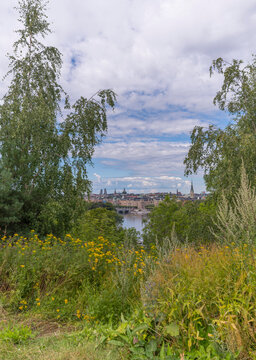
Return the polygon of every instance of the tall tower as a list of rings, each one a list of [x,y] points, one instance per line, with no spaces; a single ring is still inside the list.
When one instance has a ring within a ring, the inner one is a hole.
[[[190,194],[190,198],[194,198],[195,194],[194,193],[193,183],[191,180],[191,185]]]

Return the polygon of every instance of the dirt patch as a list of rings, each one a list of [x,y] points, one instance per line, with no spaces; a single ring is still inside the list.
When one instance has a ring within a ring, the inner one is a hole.
[[[26,318],[20,314],[10,314],[0,305],[0,330],[4,328],[9,325],[22,325],[30,327],[37,335],[37,337],[42,337],[51,335],[56,336],[64,333],[68,333],[76,330],[75,326],[68,324],[59,323],[53,320],[44,320],[40,318],[35,316],[28,318]]]

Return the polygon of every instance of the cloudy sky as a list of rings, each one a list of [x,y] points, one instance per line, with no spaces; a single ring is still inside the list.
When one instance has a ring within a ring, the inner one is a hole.
[[[190,180],[194,182],[195,191],[199,192],[205,189],[201,173],[185,179],[183,161],[190,145],[190,132],[195,125],[206,126],[211,123],[223,127],[228,122],[228,116],[213,106],[212,100],[222,81],[220,76],[209,77],[209,67],[213,59],[221,57],[229,61],[236,57],[247,62],[255,51],[256,35],[256,0],[72,0],[50,0],[48,7],[49,21],[54,32],[47,41],[58,48],[63,54],[62,84],[73,100],[81,96],[89,97],[100,89],[112,88],[118,95],[118,104],[114,112],[109,112],[108,117],[109,130],[106,138],[95,150],[93,168],[89,168],[89,177],[93,182],[93,189],[95,193],[106,187],[108,192],[125,188],[130,192],[174,191],[178,189],[185,193],[189,192]],[[0,27],[1,31],[0,44],[0,78],[4,76],[8,67],[8,61],[5,54],[11,51],[11,46],[16,37],[14,30],[18,28],[17,15],[13,7],[17,4],[17,0],[0,0]],[[0,82],[0,97],[5,93],[8,81]]]

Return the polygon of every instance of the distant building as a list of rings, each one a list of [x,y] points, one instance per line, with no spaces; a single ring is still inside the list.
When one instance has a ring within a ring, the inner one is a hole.
[[[193,199],[195,196],[193,185],[193,182],[191,181],[190,197],[191,198]]]
[[[117,206],[127,207],[141,209],[145,208],[149,206],[156,206],[168,196],[171,198],[175,198],[175,200],[183,203],[189,201],[204,200],[207,198],[207,194],[204,191],[200,194],[195,193],[192,180],[189,194],[182,194],[177,188],[176,193],[158,192],[154,193],[142,194],[127,193],[125,187],[122,192],[117,192],[115,188],[114,193],[108,193],[106,188],[100,190],[99,194],[92,194],[88,197],[88,201],[93,202],[97,202],[101,203],[106,201],[111,203]]]

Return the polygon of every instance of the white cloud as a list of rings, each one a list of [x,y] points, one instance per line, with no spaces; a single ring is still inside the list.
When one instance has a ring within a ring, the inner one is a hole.
[[[97,147],[93,158],[105,158],[124,161],[131,161],[136,159],[137,161],[144,160],[148,158],[154,159],[155,158],[174,156],[182,156],[186,154],[190,145],[189,143],[162,141],[130,141],[129,143],[125,142],[105,143],[98,146]]]
[[[94,186],[94,192],[98,193],[101,189],[106,188],[109,193],[113,193],[115,189],[117,192],[121,192],[125,188],[128,193],[141,193],[166,192],[170,192],[174,193],[177,189],[185,193],[189,193],[191,184],[189,180],[184,179],[180,177],[166,176],[130,176],[126,177],[103,177],[101,184],[95,183]],[[194,182],[194,187],[196,191],[201,191],[199,183],[196,180],[196,186]]]
[[[217,75],[210,79],[208,70],[212,60],[220,56],[228,60],[235,58],[249,59],[254,50],[256,41],[255,23],[256,17],[256,7],[255,0],[138,0],[50,0],[48,15],[54,32],[47,41],[58,47],[63,54],[63,69],[61,81],[73,100],[81,95],[88,97],[100,89],[113,88],[118,95],[118,104],[114,116],[109,116],[109,135],[105,143],[96,148],[95,158],[109,167],[120,168],[133,175],[140,176],[152,175],[167,176],[182,174],[184,157],[189,149],[188,140],[180,141],[176,136],[187,135],[195,125],[205,126],[210,120],[214,121],[216,113],[211,100],[221,85],[222,77]],[[1,30],[0,79],[4,76],[8,69],[8,60],[4,55],[10,51],[16,35],[13,30],[18,28],[17,15],[13,8],[17,4],[18,0],[0,1],[1,18],[0,23]],[[9,80],[0,83],[0,99],[5,93]],[[101,182],[104,174],[97,170],[96,182]],[[156,180],[144,180],[152,183]]]
[[[187,118],[186,116],[179,118],[178,113],[176,118],[172,118],[176,115],[174,114],[160,114],[156,117],[149,114],[145,119],[139,119],[132,117],[120,115],[121,116],[110,116],[108,134],[108,138],[113,138],[123,136],[138,136],[138,134],[142,134],[145,136],[158,136],[156,137],[167,135],[187,134],[196,126],[201,126],[206,127],[208,123],[195,118]]]
[[[97,178],[97,182],[100,183],[101,183],[101,176],[96,173],[92,174]]]
[[[127,171],[130,173],[144,176],[149,175],[151,176],[157,173],[162,176],[171,171],[182,174],[184,169],[183,162],[184,158],[188,151],[190,144],[188,143],[178,143],[165,141],[134,141],[126,142],[104,143],[97,147],[94,156],[95,159],[100,159],[102,163],[106,166]]]
[[[89,95],[101,88],[114,88],[119,95],[120,106],[133,109],[148,108],[162,109],[169,104],[181,105],[193,110],[206,110],[213,109],[212,100],[218,85],[218,79],[209,80],[208,71],[211,60],[220,56],[230,59],[234,57],[247,58],[254,49],[256,37],[255,28],[255,20],[256,8],[254,0],[198,0],[142,0],[138,1],[132,0],[86,0],[50,0],[48,15],[55,33],[49,38],[62,52],[64,61],[62,81],[70,91],[72,96]],[[17,16],[13,9],[17,0],[0,3],[2,36],[0,41],[2,52],[0,58],[2,76],[6,71],[7,62],[4,56],[14,39],[13,29],[17,27]],[[74,68],[71,63],[71,57],[78,61]],[[127,91],[132,93],[127,97]]]

